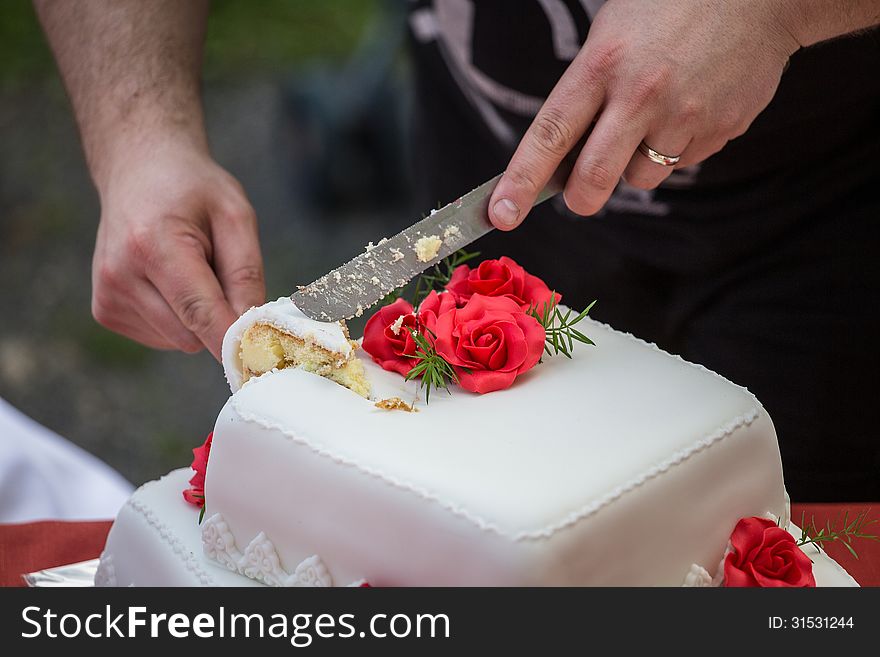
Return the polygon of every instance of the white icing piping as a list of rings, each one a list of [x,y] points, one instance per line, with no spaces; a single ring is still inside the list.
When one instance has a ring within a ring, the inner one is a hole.
[[[94,582],[95,587],[117,587],[117,581],[114,563],[113,565],[112,555],[108,554],[105,549],[101,554],[98,566],[95,573]]]
[[[525,538],[549,538],[553,533],[572,525],[585,518],[597,512],[625,494],[643,485],[647,482],[709,447],[735,432],[738,428],[749,425],[757,419],[758,411],[752,408],[749,412],[701,439],[689,447],[676,453],[671,457],[650,468],[641,475],[634,478],[580,509],[567,515],[559,521],[541,529],[528,532],[520,532],[514,540],[521,540]]]
[[[646,341],[635,336],[631,333],[617,330],[605,323],[596,320],[590,317],[586,317],[585,320],[594,325],[601,327],[610,332],[621,335],[634,342],[647,347],[669,358],[682,363],[690,367],[708,374],[726,383],[747,394],[760,409],[764,407],[752,392],[745,387],[735,383],[714,371],[702,365],[688,361],[677,354],[673,354],[660,348],[656,343]]]
[[[695,563],[691,566],[683,581],[681,586],[687,588],[697,588],[712,587],[716,585],[713,582],[713,576],[703,567]]]
[[[216,586],[212,576],[200,566],[194,554],[188,550],[172,531],[162,523],[153,511],[143,503],[133,498],[126,502],[132,509],[141,515],[148,524],[157,532],[160,537],[184,563],[187,570],[197,577],[202,586]]]
[[[337,463],[352,467],[366,474],[377,478],[394,487],[411,492],[422,498],[436,503],[443,508],[484,530],[516,542],[537,539],[548,538],[558,531],[576,523],[584,518],[594,514],[623,495],[641,486],[650,480],[732,434],[741,427],[750,425],[759,415],[758,409],[750,409],[746,414],[736,417],[732,421],[639,475],[581,508],[566,515],[559,520],[541,528],[520,531],[512,534],[503,530],[493,523],[451,502],[443,500],[429,491],[411,483],[401,481],[381,471],[359,463],[329,449],[316,441],[298,435],[276,422],[270,421],[240,407],[237,399],[233,397],[232,406],[241,419],[278,432],[292,441],[308,447],[316,453]]]
[[[330,572],[318,555],[313,555],[301,561],[291,574],[285,569],[274,545],[264,532],[260,532],[248,545],[242,553],[238,548],[226,521],[220,513],[215,513],[203,523],[201,531],[202,543],[205,557],[232,571],[270,586],[281,587],[333,587],[333,581]],[[365,579],[359,579],[347,586],[358,587],[366,583]]]

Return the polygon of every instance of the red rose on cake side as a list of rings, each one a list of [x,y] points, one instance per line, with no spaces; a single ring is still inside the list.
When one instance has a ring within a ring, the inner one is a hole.
[[[195,472],[193,476],[189,481],[191,487],[183,492],[183,496],[186,501],[200,508],[204,507],[205,502],[204,489],[206,471],[212,443],[213,431],[207,437],[203,445],[193,449],[194,458],[191,467]]]
[[[730,538],[729,552],[723,560],[724,586],[735,587],[815,587],[816,583],[812,571],[812,562],[801,549],[792,535],[768,518],[748,517],[739,520]]]
[[[527,272],[511,258],[504,256],[499,259],[492,259],[481,262],[474,270],[466,264],[461,265],[455,269],[445,289],[454,295],[459,306],[463,306],[474,294],[478,294],[491,297],[506,297],[518,304],[522,311],[527,311],[534,306],[542,314],[545,304],[558,304],[562,296],[550,290],[543,280]]]

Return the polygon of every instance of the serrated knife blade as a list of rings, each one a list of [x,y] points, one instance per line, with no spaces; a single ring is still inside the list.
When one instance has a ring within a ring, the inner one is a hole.
[[[493,230],[487,214],[488,201],[502,174],[499,174],[468,193],[393,236],[367,248],[365,252],[292,294],[291,299],[306,316],[319,321],[336,321],[359,316],[371,306],[395,289],[403,286],[414,277],[453,253]],[[567,160],[559,168],[536,200],[535,206],[562,191],[571,169],[571,163]],[[438,239],[440,243],[436,254],[431,251]]]

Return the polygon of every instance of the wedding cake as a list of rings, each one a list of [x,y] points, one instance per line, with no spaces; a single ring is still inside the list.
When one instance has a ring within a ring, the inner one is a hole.
[[[795,584],[854,584],[838,565],[816,550],[807,555],[788,532],[788,504],[776,436],[770,416],[752,394],[715,373],[557,305],[559,297],[509,259],[458,268],[442,292],[433,292],[415,309],[401,299],[377,312],[367,325],[362,343],[350,340],[344,325],[309,321],[286,297],[247,312],[228,330],[223,348],[224,368],[233,393],[221,411],[186,498],[181,495],[194,471],[179,470],[138,490],[112,527],[96,580],[101,585],[177,585],[382,586],[707,585],[738,582]],[[742,543],[756,534],[787,564],[776,575],[747,562]]]

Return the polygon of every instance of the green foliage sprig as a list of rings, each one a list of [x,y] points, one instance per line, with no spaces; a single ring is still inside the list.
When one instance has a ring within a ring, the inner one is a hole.
[[[206,496],[202,495],[195,494],[192,496],[203,501],[200,511],[198,519],[198,524],[201,525],[206,511],[206,506],[205,497]]]
[[[417,362],[404,378],[408,381],[421,376],[420,387],[425,388],[425,402],[428,403],[430,395],[432,389],[445,389],[449,394],[449,382],[458,383],[458,377],[452,366],[436,352],[434,345],[422,334],[415,328],[407,327],[417,347],[416,352],[413,357]],[[425,327],[426,331],[436,340],[436,335]]]
[[[400,287],[393,290],[383,297],[376,302],[372,307],[381,308],[388,305],[394,303],[397,299],[402,297],[404,289],[404,287]]]
[[[536,306],[531,306],[527,312],[537,320],[543,327],[546,335],[544,349],[547,355],[556,355],[561,353],[570,359],[575,342],[591,345],[595,345],[593,341],[574,327],[581,321],[586,318],[596,301],[591,302],[581,313],[572,318],[573,311],[569,309],[564,315],[559,308],[554,291],[551,297],[551,301],[545,302],[541,310]]]
[[[432,290],[440,290],[449,282],[455,269],[459,266],[479,256],[481,252],[471,252],[461,249],[442,260],[432,268],[422,273],[417,280],[412,306],[417,307],[422,300],[429,295]]]
[[[849,511],[845,512],[842,522],[842,527],[838,529],[834,527],[829,519],[824,527],[818,528],[813,515],[807,524],[805,511],[801,519],[801,537],[797,541],[798,547],[811,544],[819,551],[819,545],[824,543],[839,542],[858,560],[858,555],[851,544],[853,539],[864,539],[876,541],[880,540],[880,536],[864,532],[866,528],[877,523],[877,519],[867,520],[870,509],[866,509],[850,521],[849,516]]]

